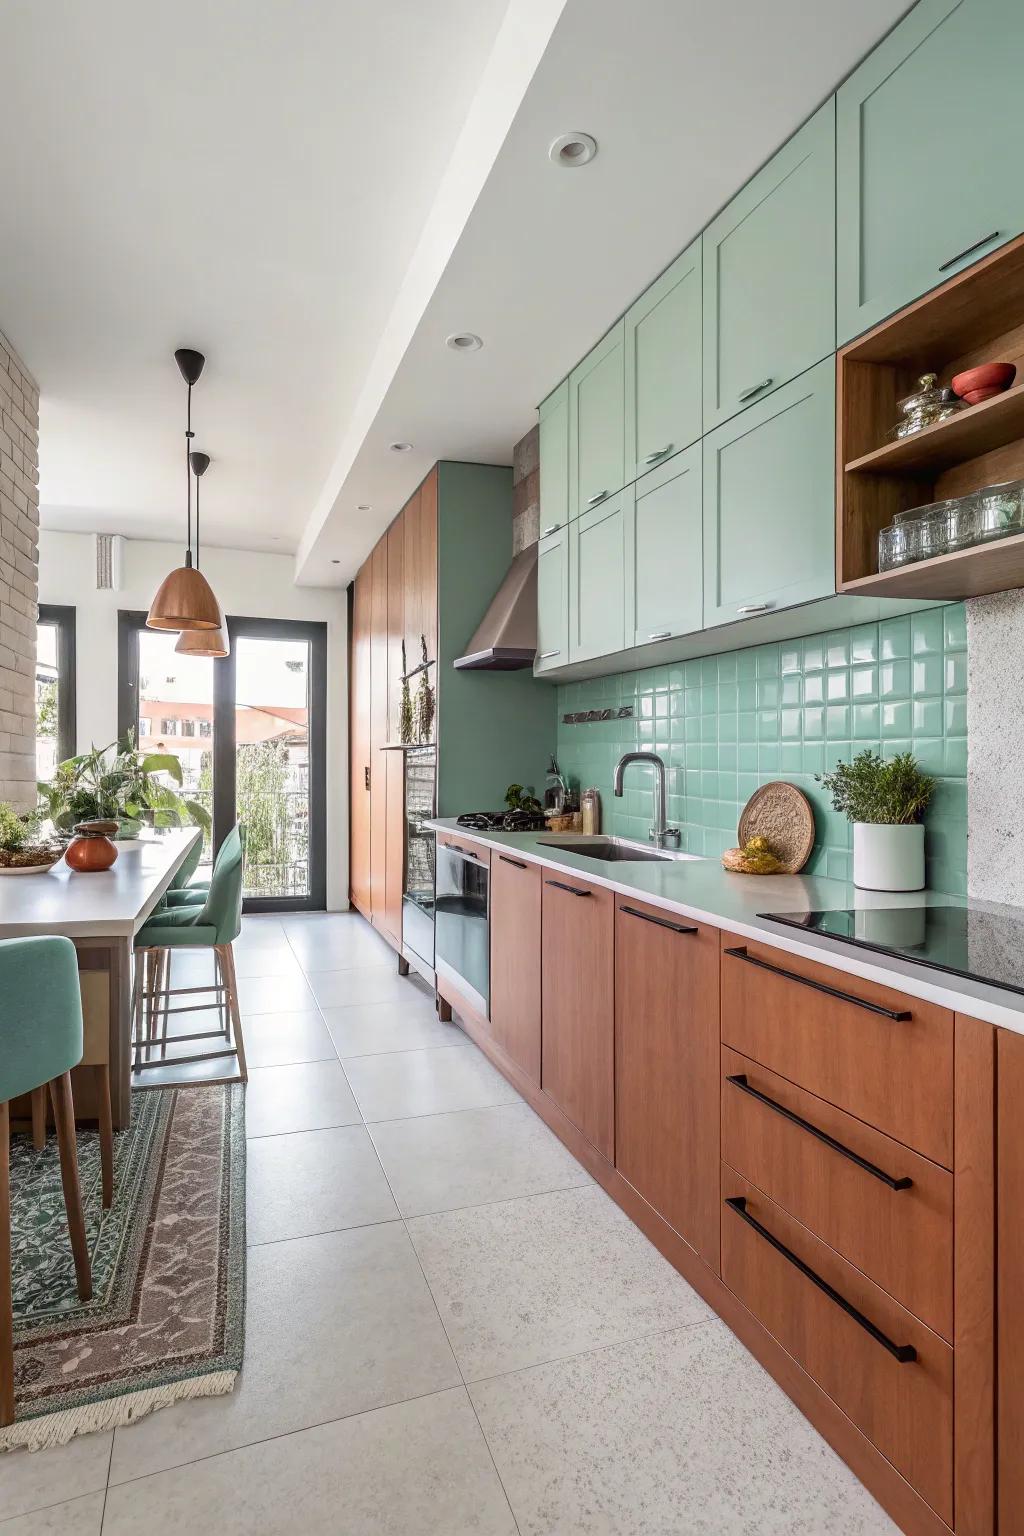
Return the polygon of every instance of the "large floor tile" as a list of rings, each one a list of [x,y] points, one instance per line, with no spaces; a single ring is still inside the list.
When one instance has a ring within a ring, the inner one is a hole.
[[[466,1379],[478,1379],[658,1331],[701,1322],[713,1315],[705,1303],[598,1187],[540,1195],[410,1220],[409,1230]]]
[[[243,1017],[243,1035],[248,1066],[254,1068],[337,1059],[330,1035],[318,1011],[311,1009],[302,1012],[264,1013]]]
[[[106,1484],[113,1434],[109,1432],[76,1437],[65,1446],[32,1454],[21,1450],[0,1455],[0,1518],[18,1515],[85,1494],[102,1491]]]
[[[247,1242],[256,1245],[398,1219],[399,1214],[367,1130],[361,1125],[266,1137],[247,1143]]]
[[[348,1058],[343,1064],[365,1121],[374,1121],[445,1112],[519,1101],[519,1095],[469,1041],[462,1045]]]
[[[243,1020],[253,1016],[270,1013],[303,1011],[315,1007],[315,1002],[310,987],[300,969],[293,973],[261,977],[249,975],[243,978],[239,972],[238,989],[240,1010]]]
[[[315,1061],[272,1067],[261,1067],[250,1070],[246,1098],[246,1133],[249,1138],[262,1137],[355,1124],[362,1119],[340,1061]]]
[[[323,1014],[340,1057],[356,1056],[466,1043],[467,1037],[458,1025],[439,1020],[432,1001],[418,996],[410,1000],[388,1003],[376,1003],[324,1009]]]
[[[464,1388],[460,1388],[347,1419],[112,1489],[107,1502],[104,1536],[177,1536],[182,1530],[211,1531],[228,1536],[416,1536],[515,1536],[515,1524]]]
[[[527,1104],[514,1104],[377,1123],[371,1127],[371,1134],[403,1216],[414,1216],[589,1184],[590,1177]]]
[[[412,974],[406,977],[400,977],[396,971],[377,965],[311,972],[308,980],[320,1007],[337,1007],[371,1003],[392,1003],[432,1001],[433,994],[423,981]]]
[[[830,1448],[723,1324],[716,1321],[479,1383],[469,1389],[523,1536],[678,1536],[691,1533],[724,1536],[896,1536],[896,1528]]]
[[[315,915],[286,921],[285,930],[289,944],[307,972],[325,971],[361,967],[387,966],[397,973],[397,956],[391,946],[357,913]]]
[[[5,1509],[0,1504],[0,1527],[6,1536],[100,1536],[104,1507],[104,1493],[98,1492],[5,1521]]]
[[[394,1223],[252,1248],[248,1251],[246,1350],[244,1367],[232,1395],[178,1404],[116,1432],[110,1481],[118,1483],[286,1433],[461,1384],[459,1374],[421,1270],[402,1223]]]
[[[287,944],[273,946],[251,947],[241,947],[235,955],[235,969],[239,981],[275,977],[301,977],[302,969],[299,960]]]

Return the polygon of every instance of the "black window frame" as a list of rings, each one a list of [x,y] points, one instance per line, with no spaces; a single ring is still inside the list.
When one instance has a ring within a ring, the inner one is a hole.
[[[63,762],[77,753],[77,656],[76,633],[77,611],[74,606],[38,603],[37,624],[55,628],[58,683],[57,744],[57,763]]]

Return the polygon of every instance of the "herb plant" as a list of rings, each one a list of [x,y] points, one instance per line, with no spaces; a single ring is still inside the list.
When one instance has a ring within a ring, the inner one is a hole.
[[[814,776],[830,793],[834,809],[845,814],[851,822],[892,825],[912,824],[921,821],[935,788],[935,779],[922,771],[911,753],[903,753],[887,760],[868,749],[856,755],[852,762],[839,762],[834,771]]]
[[[120,741],[69,759],[59,765],[51,782],[40,782],[38,788],[49,816],[58,830],[67,831],[80,821],[102,819],[139,820],[145,817],[156,827],[172,827],[192,822],[208,830],[210,815],[199,802],[185,799],[157,775],[166,774],[179,787],[183,780],[181,762],[173,753],[142,753],[136,750],[131,732]]]

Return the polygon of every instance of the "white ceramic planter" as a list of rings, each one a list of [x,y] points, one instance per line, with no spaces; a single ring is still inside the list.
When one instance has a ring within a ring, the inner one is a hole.
[[[925,884],[924,843],[924,828],[922,824],[890,825],[853,823],[853,870],[854,884],[863,889],[889,891],[914,891],[923,889]]]

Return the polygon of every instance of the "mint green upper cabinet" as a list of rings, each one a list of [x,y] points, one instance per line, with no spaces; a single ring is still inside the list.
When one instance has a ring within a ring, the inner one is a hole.
[[[701,243],[698,238],[632,306],[625,318],[625,484],[639,478],[650,468],[696,441],[701,436]]]
[[[576,662],[615,653],[624,649],[626,641],[625,603],[626,531],[627,509],[632,500],[632,488],[627,488],[581,515],[569,525],[569,574],[570,578],[569,623],[570,632],[569,661]]]
[[[624,486],[624,324],[621,319],[573,371],[569,379],[569,516],[576,517],[605,498],[613,495]]]
[[[569,516],[569,381],[565,380],[539,406],[540,535],[565,525]]]
[[[842,344],[1024,229],[1024,185],[1018,105],[1024,69],[1024,20],[1020,0],[921,0],[839,89],[837,100],[838,232],[838,333]]]
[[[703,233],[703,324],[704,431],[709,431],[811,366],[835,349],[835,104],[831,98],[743,189]]]
[[[538,641],[534,671],[537,675],[566,665],[569,660],[569,629],[568,526],[564,524],[539,541],[537,576],[537,619]]]
[[[819,598],[835,592],[834,434],[835,364],[831,356],[703,439],[704,563],[704,627],[738,621],[746,616]]]
[[[701,468],[701,446],[698,442],[635,482],[633,508],[627,507],[627,645],[639,645],[696,631],[702,628],[703,598]]]

